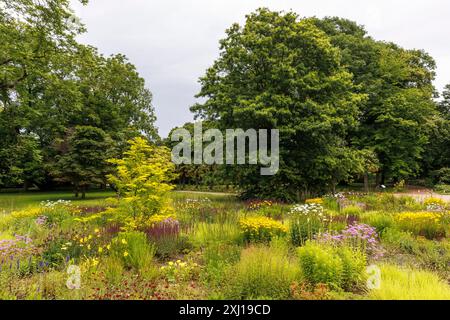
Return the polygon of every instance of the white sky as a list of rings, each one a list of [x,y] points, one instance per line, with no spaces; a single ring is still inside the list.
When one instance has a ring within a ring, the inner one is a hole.
[[[84,7],[72,0],[76,12],[89,31],[80,38],[82,42],[96,46],[103,54],[124,53],[136,67],[155,97],[153,101],[158,119],[157,124],[161,136],[166,137],[171,128],[192,120],[189,108],[195,101],[194,95],[199,91],[198,79],[218,56],[218,41],[225,36],[225,29],[235,22],[243,23],[246,14],[260,7],[267,7],[273,10],[293,10],[301,16],[338,16],[350,19],[364,25],[371,36],[378,40],[392,41],[408,49],[416,48],[423,49],[432,55],[437,63],[437,78],[435,84],[439,91],[450,81],[450,1],[445,0],[196,0],[90,0],[89,5]]]

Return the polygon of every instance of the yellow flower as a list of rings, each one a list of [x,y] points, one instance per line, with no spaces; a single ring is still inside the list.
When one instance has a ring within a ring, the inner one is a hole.
[[[127,244],[127,241],[124,239],[121,240],[122,244]]]
[[[99,253],[102,253],[103,252],[103,248],[101,247],[99,247],[98,250]]]
[[[100,231],[97,227],[94,231],[95,233],[99,233]]]
[[[171,261],[167,264],[169,264],[169,266],[173,266],[174,263]]]
[[[111,246],[109,243],[106,247],[108,251],[109,249],[110,251]]]
[[[89,244],[88,243],[87,249],[90,250],[91,249],[91,245]]]
[[[123,254],[124,257],[127,257],[129,254],[126,250]]]
[[[94,267],[98,265],[99,262],[98,259],[94,258],[92,260],[92,266],[94,266]]]

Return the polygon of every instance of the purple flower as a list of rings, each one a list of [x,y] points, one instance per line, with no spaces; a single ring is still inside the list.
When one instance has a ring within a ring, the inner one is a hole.
[[[346,244],[363,250],[371,257],[375,259],[379,258],[383,255],[383,251],[379,245],[378,236],[374,227],[365,224],[353,223],[343,230],[339,234],[335,234],[325,233],[318,236],[317,240],[323,243],[332,243],[337,245]]]

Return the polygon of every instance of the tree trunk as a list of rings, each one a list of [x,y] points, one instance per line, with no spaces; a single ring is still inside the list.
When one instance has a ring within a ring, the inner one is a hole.
[[[370,189],[369,191],[369,176],[367,172],[365,172],[363,176],[364,176],[364,191],[367,193],[369,193]]]
[[[381,172],[377,172],[376,175],[376,185],[378,188],[381,184]]]
[[[78,198],[79,196],[79,185],[77,184],[74,185],[74,189],[75,197]]]

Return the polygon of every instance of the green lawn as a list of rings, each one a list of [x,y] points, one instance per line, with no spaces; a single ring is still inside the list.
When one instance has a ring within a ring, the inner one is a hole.
[[[80,206],[95,206],[104,204],[106,198],[114,196],[114,192],[110,191],[94,191],[87,193],[86,198],[87,199],[75,198],[73,193],[69,191],[58,191],[54,192],[34,192],[12,193],[0,193],[0,210],[12,211],[28,207],[36,206],[40,204],[40,202],[48,200],[52,201],[63,200],[69,200]]]
[[[106,199],[115,195],[113,191],[91,191],[86,194],[86,199],[75,198],[73,193],[69,191],[57,191],[53,192],[34,192],[0,193],[0,211],[12,211],[29,207],[38,206],[40,202],[48,200],[52,201],[63,200],[71,200],[75,205],[82,206],[100,206],[105,204],[105,199]],[[226,201],[233,197],[233,196],[227,194],[194,192],[174,191],[172,196],[174,200],[183,200],[187,198],[192,198],[194,199],[203,197],[207,197],[213,200]]]

